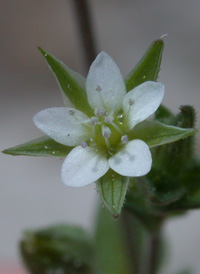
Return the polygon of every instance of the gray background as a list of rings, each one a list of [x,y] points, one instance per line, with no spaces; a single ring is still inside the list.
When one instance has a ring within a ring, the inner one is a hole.
[[[11,0],[7,1],[1,0],[0,5],[0,91],[1,95],[0,106],[1,150],[24,142],[42,135],[32,122],[32,116],[38,111],[48,107],[63,106],[59,90],[43,59],[37,49],[38,45],[51,52],[73,69],[86,75],[84,68],[75,18],[71,1],[65,0]],[[164,103],[176,113],[180,105],[191,104],[199,111],[200,97],[200,2],[196,0],[187,1],[181,0],[156,1],[142,0],[138,1],[124,0],[90,0],[94,18],[95,33],[98,38],[99,51],[103,50],[110,54],[119,66],[123,75],[130,71],[153,40],[159,38],[162,34],[169,33],[165,40],[165,48],[160,79],[166,86],[166,91]],[[0,171],[0,265],[11,262],[19,264],[19,259],[17,253],[17,242],[24,228],[35,228],[62,221],[66,221],[75,224],[80,224],[92,231],[97,197],[94,184],[90,186],[76,189],[65,187],[60,180],[61,159],[21,157],[12,157],[1,154]],[[188,266],[193,268],[196,274],[200,273],[200,211],[194,211],[181,218],[167,222],[165,230],[171,251],[169,267],[164,273],[172,273]],[[197,128],[200,126],[198,118]]]

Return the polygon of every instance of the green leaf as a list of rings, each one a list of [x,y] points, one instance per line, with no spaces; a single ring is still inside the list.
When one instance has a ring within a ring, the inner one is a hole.
[[[96,184],[98,193],[100,194],[100,197],[104,205],[109,212],[116,218],[120,215],[123,205],[127,190],[129,181],[127,177],[122,176],[110,169],[105,175],[98,180]]]
[[[105,274],[131,274],[130,266],[128,256],[129,255],[127,249],[125,245],[124,237],[121,224],[120,219],[114,220],[111,216],[106,210],[102,208],[98,217],[98,221],[96,227],[97,228],[95,237],[96,257],[96,264],[99,271],[96,273]]]
[[[6,154],[14,155],[37,156],[45,156],[62,157],[66,157],[68,154],[72,149],[72,147],[68,147],[63,145],[56,142],[52,139],[46,136],[41,137],[20,145],[13,147],[7,149],[3,151],[2,152]]]
[[[68,68],[68,67],[59,60],[42,49],[40,47],[39,49],[45,58],[50,68],[54,74],[61,89],[65,96],[67,96],[70,101],[74,106],[76,108],[85,113],[89,115],[93,115],[93,112],[89,104],[88,105],[87,97],[84,86],[84,81],[82,76]]]
[[[165,106],[161,105],[155,113],[155,119],[162,123],[169,125],[174,125],[175,119],[176,116],[167,108]]]
[[[153,232],[158,230],[159,229],[163,219],[162,212],[156,208],[151,204],[150,204],[147,195],[146,190],[143,189],[142,182],[138,180],[139,179],[141,180],[141,178],[145,179],[145,177],[140,177],[137,179],[136,178],[130,178],[129,190],[126,196],[126,201],[124,207],[124,208],[133,213],[141,222],[147,230]]]
[[[158,148],[153,151],[154,155],[154,167],[163,171],[164,170],[173,177],[175,173],[177,178],[178,173],[185,174],[190,159],[194,158],[195,149],[194,148],[194,136],[192,135],[187,138],[181,139],[174,143]],[[195,112],[192,106],[182,106],[180,109],[180,113],[176,116],[173,123],[175,126],[179,126],[185,130],[186,129],[194,127],[195,121]]]
[[[197,131],[195,129],[191,128],[185,129],[173,126],[171,126],[165,125],[159,122],[150,120],[147,120],[135,126],[133,130],[128,134],[129,139],[140,139],[147,143],[150,147],[160,146],[161,145],[171,143],[186,137],[194,135]]]
[[[195,126],[196,117],[196,113],[195,108],[189,105],[185,105],[180,107],[180,111],[176,118],[177,126],[185,128],[191,128]]]
[[[158,73],[159,73],[162,56],[164,45],[163,41],[160,39],[155,41],[154,41],[148,49],[145,54],[136,66],[127,76],[125,80],[126,84],[127,92],[146,81],[156,81],[158,77]]]
[[[180,173],[178,180],[180,181],[181,185],[185,187],[186,191],[185,195],[175,203],[167,207],[166,211],[179,210],[193,209],[200,208],[200,160],[196,159],[192,159],[194,160],[190,161],[188,165],[187,165],[182,173]]]
[[[90,238],[86,232],[82,229],[78,227],[61,224],[44,229],[36,231],[29,231],[25,233],[23,238],[20,243],[20,250],[25,264],[30,272],[34,274],[58,273],[69,274],[87,274],[91,273],[91,269],[94,259],[93,255],[94,253],[93,246]]]

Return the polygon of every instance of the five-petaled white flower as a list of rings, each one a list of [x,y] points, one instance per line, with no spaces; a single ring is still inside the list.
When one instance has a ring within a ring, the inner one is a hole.
[[[138,86],[127,93],[125,85],[119,69],[110,56],[103,52],[101,52],[91,65],[86,82],[86,91],[89,104],[94,111],[94,115],[90,118],[84,113],[74,108],[63,107],[49,108],[41,111],[35,115],[33,119],[36,126],[42,131],[57,142],[67,146],[75,146],[67,156],[62,166],[61,175],[63,183],[69,186],[79,187],[87,185],[97,180],[105,174],[110,168],[116,172],[124,176],[132,177],[145,175],[150,171],[152,163],[151,154],[147,144],[143,141],[137,139],[129,140],[129,132],[139,123],[146,119],[157,110],[163,98],[164,92],[164,87],[161,83],[148,81]]]

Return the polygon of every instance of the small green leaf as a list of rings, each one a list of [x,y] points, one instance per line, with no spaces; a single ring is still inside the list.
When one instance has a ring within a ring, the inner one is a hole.
[[[142,181],[137,180],[142,178],[145,180],[146,177],[139,177],[138,179],[134,178],[130,178],[129,190],[126,196],[126,201],[124,205],[124,208],[131,212],[139,219],[146,229],[153,232],[159,229],[163,219],[162,214],[162,212],[156,208],[151,204],[150,204],[147,196],[146,189],[144,190],[142,185]]]
[[[167,146],[163,146],[155,150],[154,151],[154,166],[156,169],[165,170],[167,173],[172,175],[172,178],[176,174],[180,173],[181,174],[185,174],[189,162],[194,156],[195,149],[194,148],[194,136],[192,135],[187,138],[181,139],[176,142],[171,144]],[[195,121],[195,110],[190,106],[183,106],[180,108],[180,112],[177,116],[176,115],[172,125],[179,126],[184,130],[190,130],[189,127],[194,127]]]
[[[61,224],[44,229],[36,231],[29,231],[25,233],[23,238],[20,243],[20,250],[25,264],[30,272],[34,274],[58,273],[69,274],[87,274],[91,273],[91,268],[93,264],[93,253],[94,255],[93,245],[90,238],[86,232],[82,229],[78,227]]]
[[[175,210],[180,210],[193,209],[200,208],[200,160],[196,159],[194,159],[190,161],[190,162],[185,168],[182,173],[181,172],[178,179],[181,183],[181,185],[185,187],[186,191],[185,195],[179,200],[175,203],[171,205],[166,209],[170,211]]]
[[[13,147],[7,149],[3,151],[2,152],[6,154],[14,155],[37,156],[47,156],[62,157],[66,157],[68,154],[72,149],[72,147],[68,147],[58,143],[52,139],[46,136],[41,137],[20,145]]]
[[[185,105],[180,107],[180,112],[177,116],[176,120],[177,124],[177,126],[184,128],[191,128],[195,126],[196,117],[196,113],[195,108],[189,105]]]
[[[140,139],[147,143],[150,147],[160,146],[161,145],[171,143],[186,137],[194,135],[197,131],[195,129],[191,128],[186,129],[173,126],[168,126],[156,121],[147,120],[135,126],[134,128],[128,135],[131,140],[134,139]]]
[[[122,176],[110,169],[105,175],[98,180],[96,184],[98,193],[99,193],[102,201],[107,210],[116,218],[120,215],[123,205],[127,190],[129,181],[127,177]]]
[[[96,266],[99,271],[95,272],[101,274],[128,274],[132,273],[130,269],[129,254],[126,246],[121,222],[121,218],[115,221],[108,212],[103,208],[101,208],[96,227],[95,243],[96,253]]]
[[[161,105],[155,113],[155,119],[162,123],[169,125],[174,125],[175,119],[176,116],[168,109],[165,106]]]
[[[162,56],[164,45],[163,41],[160,39],[155,41],[154,41],[148,49],[145,54],[136,66],[127,76],[125,80],[126,84],[127,92],[146,81],[156,81],[158,77],[158,73],[159,73]]]
[[[70,101],[74,106],[76,108],[85,113],[89,115],[93,115],[93,112],[89,104],[88,105],[87,97],[86,93],[84,89],[84,81],[82,76],[68,68],[68,67],[59,60],[42,49],[40,47],[39,49],[45,58],[50,68],[54,74],[60,87],[62,92],[67,96]]]

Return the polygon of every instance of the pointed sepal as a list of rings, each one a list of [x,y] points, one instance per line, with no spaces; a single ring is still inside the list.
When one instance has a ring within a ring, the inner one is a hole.
[[[138,63],[134,69],[128,74],[125,80],[126,84],[127,92],[146,81],[156,81],[158,77],[164,46],[163,40],[159,39],[152,43],[142,58]]]
[[[174,142],[187,137],[190,136],[194,135],[197,131],[195,129],[191,128],[183,128],[172,126],[165,125],[159,122],[151,120],[147,120],[143,122],[142,122],[134,127],[134,129],[130,132],[129,132],[128,136],[130,140],[134,139],[138,139],[142,140],[146,143],[147,143],[149,147],[153,147],[162,145]]]
[[[119,217],[120,214],[123,206],[126,194],[128,188],[129,178],[127,177],[122,176],[119,174],[110,169],[105,175],[98,180],[96,184],[97,188],[97,190],[103,203],[103,204],[106,208],[115,218]]]
[[[14,147],[9,148],[3,151],[1,151],[5,154],[7,154],[15,156],[19,155],[30,156],[45,156],[62,157],[66,157],[72,149],[72,147],[65,146],[61,144],[56,142],[52,139],[46,136],[42,136],[44,137],[37,138],[33,140]]]
[[[55,57],[52,55],[43,50],[44,49],[39,48],[40,51],[44,57],[55,77],[60,87],[61,91],[69,100],[74,106],[76,108],[85,113],[89,115],[93,115],[93,112],[89,104],[88,105],[87,96],[85,90],[85,79],[77,73],[68,68],[68,67]]]

